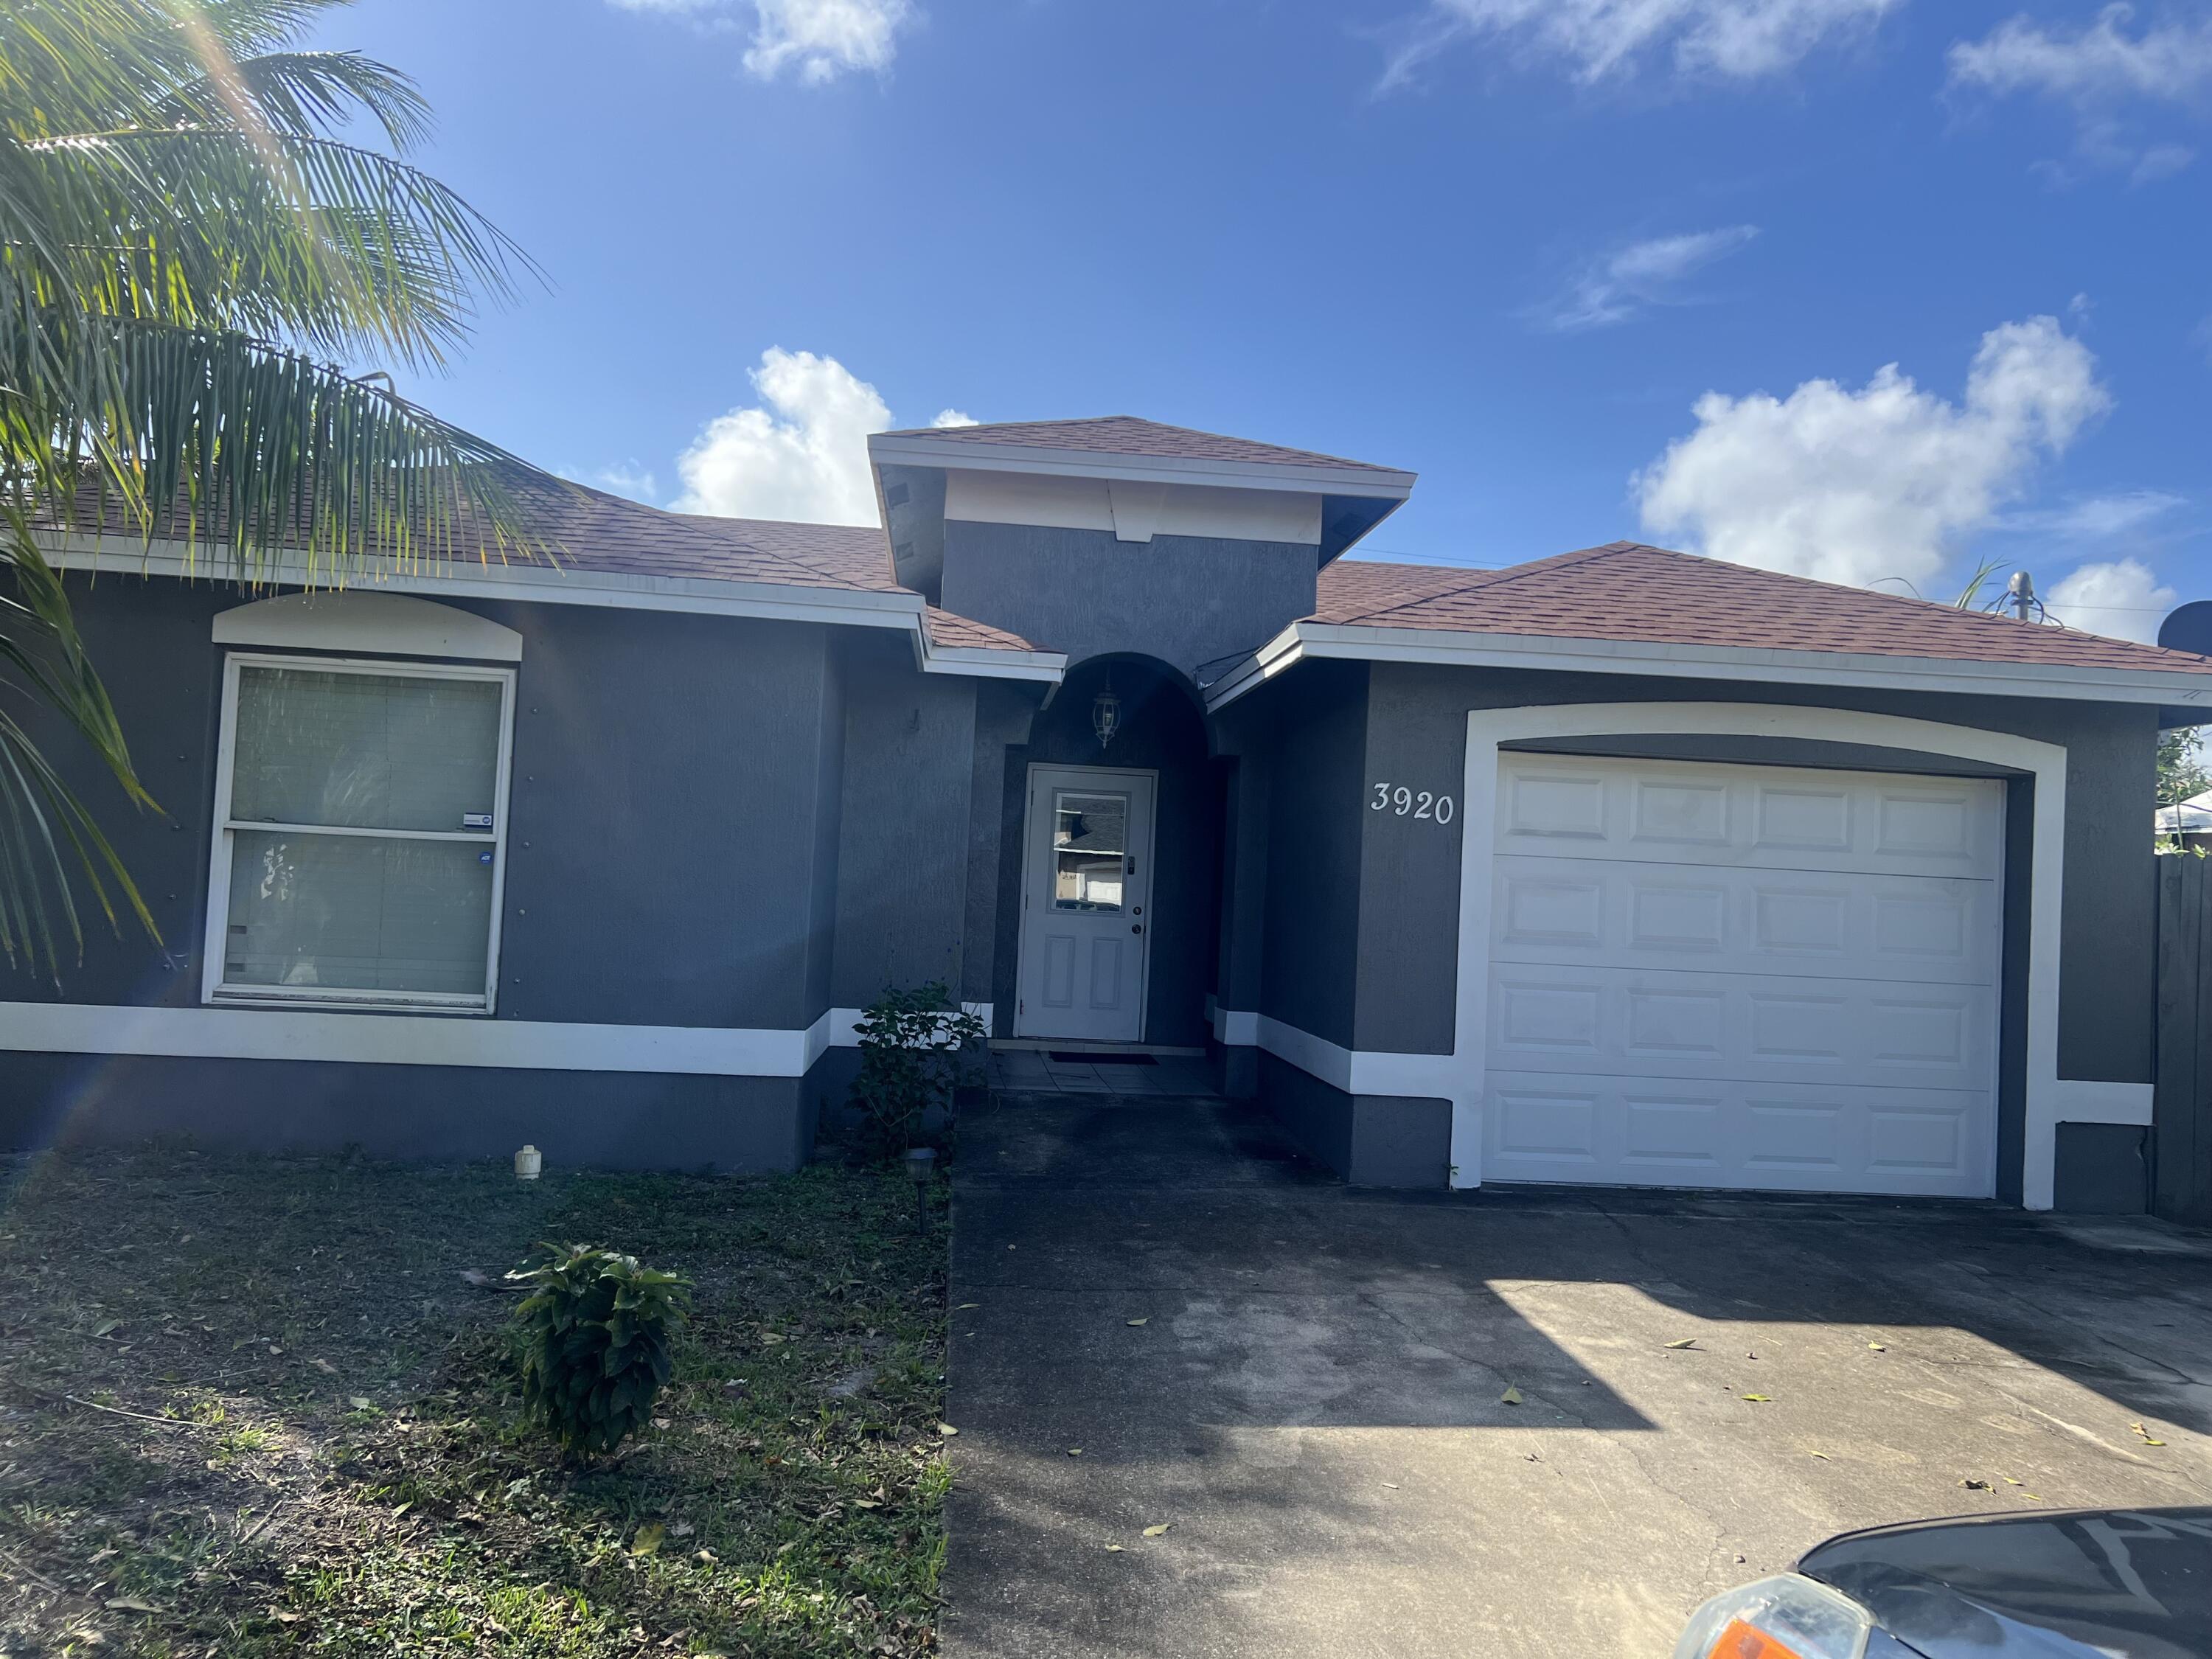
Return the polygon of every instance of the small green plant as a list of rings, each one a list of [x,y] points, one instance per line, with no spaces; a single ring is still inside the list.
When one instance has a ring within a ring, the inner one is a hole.
[[[532,1287],[514,1314],[526,1412],[571,1453],[599,1454],[611,1450],[649,1418],[653,1401],[672,1372],[670,1338],[689,1310],[689,1283],[675,1273],[644,1267],[635,1257],[592,1246],[540,1244],[544,1260],[506,1276]]]
[[[953,1003],[945,983],[933,981],[911,989],[888,989],[863,1012],[856,1025],[862,1062],[850,1094],[864,1113],[865,1132],[872,1151],[889,1157],[915,1144],[931,1108],[950,1109],[963,1050],[988,1036],[981,1019]]]

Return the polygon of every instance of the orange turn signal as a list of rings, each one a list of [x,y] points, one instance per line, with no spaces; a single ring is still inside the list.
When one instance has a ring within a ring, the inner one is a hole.
[[[1774,1637],[1735,1618],[1724,1628],[1710,1650],[1711,1659],[1802,1659],[1796,1650]]]

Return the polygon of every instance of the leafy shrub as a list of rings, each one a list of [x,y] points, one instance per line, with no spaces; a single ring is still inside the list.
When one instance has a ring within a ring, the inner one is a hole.
[[[915,1144],[931,1108],[950,1109],[963,1049],[988,1036],[981,1019],[952,1002],[945,983],[934,981],[908,990],[890,989],[863,1012],[856,1027],[862,1062],[850,1094],[863,1112],[866,1136],[873,1150],[888,1156]]]
[[[643,1267],[635,1257],[591,1246],[540,1244],[546,1259],[507,1277],[530,1285],[531,1292],[514,1311],[526,1412],[571,1453],[598,1454],[612,1449],[649,1418],[653,1401],[671,1374],[670,1337],[689,1309],[689,1283],[675,1273]]]

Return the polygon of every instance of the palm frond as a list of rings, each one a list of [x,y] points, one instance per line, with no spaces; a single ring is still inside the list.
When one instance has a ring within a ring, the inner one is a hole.
[[[239,330],[339,356],[373,349],[415,364],[439,362],[470,321],[460,295],[512,296],[515,273],[538,270],[512,240],[438,179],[388,155],[338,141],[207,128],[168,128],[69,136],[0,147],[0,263],[37,305],[78,301],[93,312]]]
[[[64,962],[64,936],[81,957],[84,937],[70,878],[81,878],[112,927],[118,896],[153,938],[160,935],[144,900],[94,816],[9,710],[0,706],[0,951],[13,963],[36,965],[57,975]],[[159,811],[135,775],[119,722],[76,629],[60,580],[39,548],[27,517],[11,505],[0,511],[0,571],[11,579],[0,608],[0,665],[13,671],[13,687],[54,710],[83,739],[136,806]]]
[[[54,530],[179,540],[207,556],[209,574],[343,586],[398,566],[442,565],[455,560],[557,559],[559,550],[544,532],[546,499],[568,489],[495,445],[439,419],[380,383],[239,335],[133,319],[87,318],[50,313],[0,320],[0,386],[39,386],[40,393],[0,392],[0,448],[23,458],[20,485]],[[82,443],[38,447],[36,439],[54,433],[85,434]]]
[[[411,77],[362,53],[348,51],[270,52],[238,59],[178,87],[154,107],[148,125],[241,125],[233,98],[242,97],[263,125],[274,133],[301,138],[334,135],[358,112],[374,119],[396,152],[404,155],[428,137],[433,125],[431,109]]]
[[[325,19],[325,14],[352,6],[356,0],[181,0],[203,19],[229,51],[240,55],[266,52],[295,44]],[[173,11],[180,0],[165,0]]]

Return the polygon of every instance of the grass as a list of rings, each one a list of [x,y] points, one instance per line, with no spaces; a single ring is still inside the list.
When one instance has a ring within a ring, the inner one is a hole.
[[[912,1189],[901,1175],[820,1165],[786,1178],[551,1173],[534,1185],[494,1168],[94,1152],[0,1162],[0,1655],[194,1655],[799,1656],[931,1654],[943,1547],[944,1228],[917,1235]],[[609,1457],[573,1465],[522,1423],[503,1326],[514,1297],[500,1279],[539,1238],[605,1243],[692,1278],[696,1304],[650,1431]]]

